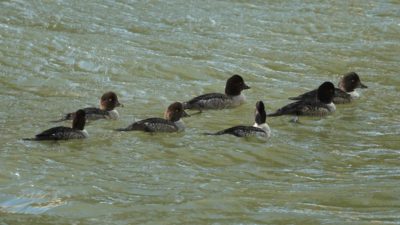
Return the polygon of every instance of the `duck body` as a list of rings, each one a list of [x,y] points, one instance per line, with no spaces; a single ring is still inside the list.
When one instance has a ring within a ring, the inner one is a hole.
[[[61,140],[78,139],[88,138],[88,133],[84,130],[79,130],[68,127],[60,126],[56,127],[54,127],[44,131],[41,133],[36,135],[34,139],[35,140],[39,141],[46,140]]]
[[[175,102],[170,105],[167,109],[164,115],[164,118],[149,118],[135,122],[125,128],[120,128],[115,131],[133,131],[154,132],[176,132],[183,131],[185,127],[181,117],[187,116],[186,112],[183,109],[183,105],[179,102]]]
[[[184,127],[181,120],[174,122],[161,118],[148,118],[134,123],[125,128],[119,129],[117,130],[120,131],[135,131],[154,132],[176,132],[184,130]]]

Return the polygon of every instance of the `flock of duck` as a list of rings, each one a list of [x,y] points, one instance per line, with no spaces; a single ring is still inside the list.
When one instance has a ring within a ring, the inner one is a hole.
[[[354,90],[357,88],[368,88],[361,81],[357,73],[351,72],[344,75],[341,79],[337,88],[329,81],[323,83],[316,89],[289,99],[296,101],[285,106],[270,114],[266,114],[264,103],[261,101],[257,101],[255,107],[255,124],[252,126],[235,126],[213,133],[204,133],[208,135],[218,135],[229,134],[240,137],[253,136],[270,137],[271,131],[266,121],[267,116],[271,117],[284,115],[303,116],[325,116],[337,110],[335,104],[349,103],[360,95]],[[176,132],[184,130],[184,124],[181,118],[190,116],[184,110],[198,110],[200,114],[204,110],[213,110],[237,107],[246,101],[242,91],[250,88],[244,81],[240,75],[234,75],[227,80],[225,88],[225,93],[210,93],[198,96],[186,102],[173,102],[167,109],[163,118],[149,118],[135,122],[124,128],[115,129],[118,131],[168,132]],[[57,126],[44,131],[33,138],[28,138],[23,140],[57,140],[80,139],[88,137],[88,133],[84,128],[87,120],[91,121],[101,119],[118,119],[119,115],[115,107],[123,106],[118,100],[117,95],[113,92],[107,92],[100,98],[100,108],[93,107],[80,109],[75,112],[66,114],[59,120],[52,122],[59,122],[67,120],[72,120],[72,127]]]

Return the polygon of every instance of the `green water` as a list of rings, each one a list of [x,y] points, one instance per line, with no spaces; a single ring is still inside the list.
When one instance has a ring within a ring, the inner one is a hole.
[[[209,1],[162,0],[138,1],[100,1],[17,0],[0,2],[0,126],[0,224],[400,224],[400,119],[399,115],[400,67],[400,2],[359,0],[349,1]],[[253,124],[254,103],[258,100],[264,100],[268,113],[289,102],[287,98],[314,88],[324,81],[338,82],[339,75],[355,70],[369,88],[360,90],[361,98],[351,104],[337,106],[337,112],[325,118],[301,118],[301,124],[288,123],[289,117],[267,118],[273,136],[266,142],[236,138],[229,136],[209,137],[200,134],[240,124]],[[184,119],[187,127],[185,133],[173,134],[115,133],[113,129],[126,126],[135,120],[161,115],[170,102],[187,100],[205,92],[223,91],[226,79],[236,73],[242,75],[251,89],[244,91],[248,103],[231,110],[212,111]],[[115,91],[126,107],[117,109],[122,117],[117,121],[97,121],[86,126],[90,139],[55,143],[37,143],[20,140],[56,125],[48,122],[79,108],[97,105],[100,95],[109,90]]]

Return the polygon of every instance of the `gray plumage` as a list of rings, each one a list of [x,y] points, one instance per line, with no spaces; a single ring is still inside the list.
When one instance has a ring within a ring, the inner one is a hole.
[[[184,102],[183,105],[184,109],[223,109],[228,107],[232,104],[229,103],[233,100],[226,95],[221,93],[210,93],[202,95],[201,95],[194,98],[187,102]]]
[[[166,120],[162,118],[149,118],[134,123],[125,128],[117,129],[117,131],[135,131],[154,132],[175,132],[179,130],[179,127],[173,122]]]
[[[241,125],[237,126],[236,126],[219,131],[215,133],[207,133],[205,134],[212,135],[219,135],[230,134],[238,137],[242,137],[257,136],[257,135],[262,136],[267,136],[267,132],[264,130],[260,128],[252,126],[248,126]]]
[[[35,138],[31,139],[24,139],[27,140],[38,140],[36,141],[45,140],[60,140],[77,139],[81,139],[86,138],[86,134],[83,131],[71,128],[70,127],[58,126],[59,127],[54,127],[44,131],[41,133],[36,135]]]

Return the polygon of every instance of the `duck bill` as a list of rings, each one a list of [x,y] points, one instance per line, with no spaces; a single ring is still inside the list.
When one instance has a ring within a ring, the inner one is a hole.
[[[367,88],[369,87],[360,82],[359,87],[360,88]]]
[[[117,102],[116,105],[116,107],[124,107],[124,105],[119,102]]]
[[[250,86],[246,85],[248,84],[243,84],[243,90],[248,89],[250,89]]]

